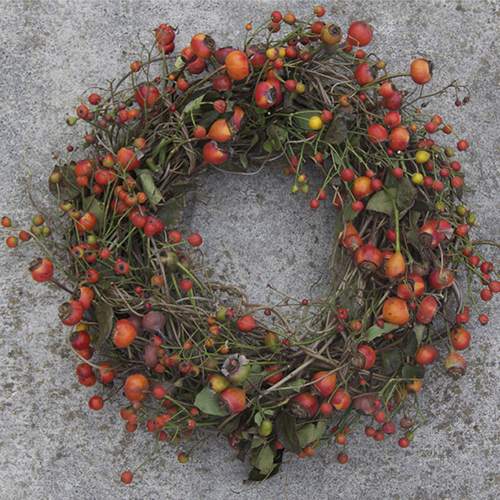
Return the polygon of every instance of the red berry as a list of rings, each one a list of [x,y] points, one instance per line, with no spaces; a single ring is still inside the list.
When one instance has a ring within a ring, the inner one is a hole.
[[[407,438],[403,437],[399,439],[398,444],[401,448],[405,448],[409,446],[410,442]]]
[[[323,403],[320,407],[320,411],[325,415],[330,415],[333,411],[333,406],[329,403]]]
[[[359,200],[354,202],[353,202],[351,206],[352,210],[358,212],[362,210],[363,210],[364,206],[363,202]]]
[[[488,315],[482,314],[478,318],[481,324],[486,325],[489,321]]]
[[[93,396],[89,401],[89,407],[94,410],[97,411],[103,408],[103,401],[101,397],[99,396]]]
[[[128,484],[132,481],[133,477],[132,473],[128,471],[124,472],[123,472],[121,476],[121,480],[126,484]]]
[[[320,204],[319,200],[318,200],[315,198],[310,201],[310,205],[311,209],[316,210],[319,208]]]
[[[202,243],[202,238],[199,234],[195,233],[193,233],[188,237],[188,241],[191,245],[196,247],[201,245]]]
[[[404,174],[404,171],[400,168],[398,167],[392,170],[392,175],[397,178],[401,178]]]
[[[367,426],[365,429],[365,435],[369,437],[374,437],[377,431],[376,430],[376,429],[370,426]]]
[[[343,181],[349,182],[353,180],[355,175],[353,171],[350,169],[344,169],[341,173],[341,177]]]
[[[383,425],[382,430],[387,434],[393,434],[397,431],[396,430],[394,423],[390,422],[387,422]]]
[[[180,285],[181,290],[185,292],[188,292],[193,287],[193,283],[191,281],[185,280],[181,280]]]

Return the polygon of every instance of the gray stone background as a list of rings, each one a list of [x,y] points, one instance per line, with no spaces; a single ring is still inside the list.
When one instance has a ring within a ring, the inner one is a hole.
[[[499,454],[499,374],[498,297],[480,308],[491,317],[488,327],[471,321],[472,347],[465,353],[470,369],[460,384],[448,382],[438,361],[432,368],[419,402],[428,420],[408,449],[399,449],[393,436],[377,444],[358,429],[349,440],[347,465],[339,466],[332,451],[324,464],[321,456],[291,463],[288,481],[285,473],[255,487],[242,484],[250,466],[239,463],[225,442],[212,439],[203,443],[187,465],[177,463],[178,449],[165,444],[128,487],[119,482],[121,471],[135,468],[152,449],[151,438],[143,432],[128,435],[118,414],[119,403],[108,404],[101,412],[91,412],[86,403],[95,392],[79,385],[74,374],[76,363],[65,344],[66,330],[55,314],[63,295],[53,287],[33,283],[26,266],[38,253],[35,247],[0,251],[0,337],[0,499],[92,499],[283,498],[286,485],[289,498],[393,499],[458,499],[497,498],[500,491]],[[306,19],[315,4],[307,1],[157,1],[135,2],[122,0],[54,1],[4,1],[0,2],[0,89],[1,157],[0,214],[9,215],[18,226],[28,226],[34,213],[26,194],[28,170],[33,174],[34,199],[45,209],[52,208],[45,181],[53,165],[51,151],[62,153],[67,144],[76,144],[81,128],[70,129],[63,124],[91,85],[105,86],[106,80],[122,75],[141,51],[139,39],[149,43],[151,30],[163,22],[179,27],[177,47],[187,46],[192,35],[205,31],[221,45],[241,42],[246,22],[257,24],[276,8]],[[430,54],[437,66],[430,88],[435,90],[456,78],[471,89],[471,102],[464,108],[454,108],[452,95],[434,100],[431,111],[440,113],[472,146],[459,156],[470,184],[478,189],[470,201],[480,222],[474,236],[499,239],[498,166],[499,150],[500,69],[498,43],[500,8],[496,0],[429,0],[414,2],[356,0],[348,2],[325,3],[326,20],[336,22],[346,30],[351,21],[363,19],[375,26],[375,38],[370,48],[387,61],[391,70],[405,70],[417,54]],[[257,177],[206,177],[206,189],[216,196],[209,206],[196,213],[191,227],[205,234],[205,255],[219,275],[236,284],[245,283],[247,292],[261,300],[275,300],[264,287],[267,282],[298,298],[305,296],[315,271],[310,263],[321,263],[330,250],[333,215],[326,209],[311,215],[304,197],[289,195],[290,185],[275,173]],[[269,220],[258,225],[264,212]]]

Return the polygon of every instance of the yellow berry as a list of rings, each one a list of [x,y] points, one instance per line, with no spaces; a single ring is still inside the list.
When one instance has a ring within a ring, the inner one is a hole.
[[[423,184],[424,180],[424,178],[422,174],[421,173],[417,173],[413,175],[412,180],[413,183],[419,185]]]
[[[427,162],[430,158],[430,154],[427,151],[421,150],[416,153],[416,160],[417,162],[422,164]]]
[[[271,48],[266,51],[266,56],[269,60],[273,61],[279,57],[279,51],[275,48]]]
[[[305,86],[302,82],[298,82],[296,86],[295,91],[296,93],[301,94],[305,92],[306,91],[306,87]]]
[[[309,127],[313,130],[318,130],[322,127],[323,123],[322,119],[318,116],[312,116],[309,121]]]

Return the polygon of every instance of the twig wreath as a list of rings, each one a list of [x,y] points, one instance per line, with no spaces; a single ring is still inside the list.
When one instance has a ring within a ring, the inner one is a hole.
[[[372,39],[372,29],[364,20],[352,23],[345,38],[339,26],[321,21],[325,9],[316,6],[313,17],[305,22],[277,12],[255,29],[249,24],[242,49],[218,48],[211,37],[198,33],[177,57],[173,55],[175,30],[164,24],[157,28],[145,61],[132,63],[128,75],[89,95],[67,124],[85,127],[83,144],[58,159],[48,187],[57,200],[53,213],[34,216],[32,228],[7,237],[7,246],[36,243],[44,255],[28,268],[36,282],[53,281],[71,295],[58,309],[61,322],[72,327],[67,340],[80,364],[75,369],[80,383],[95,391],[88,404],[94,411],[115,400],[129,433],[145,427],[155,442],[153,454],[166,441],[185,447],[177,459],[186,463],[197,442],[215,434],[225,435],[241,460],[248,459],[253,468],[248,478],[257,482],[278,473],[287,453],[303,458],[339,445],[338,463],[346,463],[345,443],[354,426],[363,424],[365,434],[379,441],[394,433],[400,447],[408,447],[425,419],[417,402],[427,364],[436,361],[438,342],[450,351],[443,368],[454,380],[466,374],[466,361],[458,352],[468,347],[469,300],[483,325],[488,319],[473,296],[471,284],[480,279],[483,302],[500,290],[493,265],[482,258],[478,245],[469,235],[476,217],[460,203],[465,186],[460,163],[452,157],[469,146],[439,115],[424,113],[420,108],[428,97],[423,90],[432,75],[432,62],[424,57],[412,60],[409,73],[390,75],[385,62],[364,49]],[[310,197],[311,210],[331,201],[339,214],[329,269],[332,284],[313,300],[288,303],[288,307],[255,305],[236,285],[210,281],[200,256],[201,235],[179,233],[187,195],[195,189],[198,174],[214,165],[223,170],[246,168],[278,158],[285,161],[284,182],[292,184],[291,191]],[[325,183],[317,193],[309,193],[307,161],[322,173]],[[454,91],[457,106],[467,103],[469,96],[459,99],[460,88],[455,82],[433,95]],[[469,288],[464,293],[455,278],[459,267]],[[141,466],[121,476],[127,484]],[[8,231],[16,230],[7,216],[1,222]],[[334,200],[326,200],[326,185],[334,189]]]

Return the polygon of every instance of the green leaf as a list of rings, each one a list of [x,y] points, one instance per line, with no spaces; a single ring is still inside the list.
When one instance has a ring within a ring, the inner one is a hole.
[[[386,322],[383,327],[379,327],[376,325],[371,326],[366,332],[365,335],[366,340],[371,341],[396,329],[399,328],[399,325],[393,324]]]
[[[224,427],[224,432],[229,432],[227,433],[233,432],[239,427],[240,423],[240,416],[242,415],[239,415],[229,421]]]
[[[285,128],[280,127],[276,127],[277,139],[281,142],[279,143],[284,143],[288,138],[288,133]]]
[[[346,121],[344,116],[337,116],[330,124],[327,130],[323,139],[326,142],[330,144],[340,144],[344,142],[347,137],[347,126]]]
[[[420,346],[421,342],[422,342],[423,336],[426,331],[426,326],[423,324],[418,323],[414,326],[413,331],[414,333],[417,341],[417,345]]]
[[[416,336],[413,330],[409,335],[407,339],[406,344],[403,350],[403,353],[408,356],[414,356],[418,350],[419,344],[417,340]]]
[[[94,313],[98,324],[99,334],[98,339],[95,344],[95,350],[99,349],[102,344],[111,332],[114,324],[114,316],[112,307],[107,304],[108,303],[100,302],[94,306]]]
[[[390,216],[394,216],[394,210],[392,202],[390,197],[388,193],[384,191],[379,191],[373,195],[369,201],[366,207],[367,210],[375,211],[377,212],[386,214]],[[388,189],[395,198],[397,194],[396,188]]]
[[[183,219],[184,215],[184,208],[182,204],[175,198],[171,198],[158,210],[157,215],[162,221],[165,225],[167,229],[171,229],[179,226]]]
[[[200,391],[197,395],[195,399],[194,404],[199,410],[207,414],[211,415],[222,416],[226,416],[230,413],[225,412],[220,409],[218,400],[220,395],[211,396],[210,389],[207,385],[202,391]]]
[[[269,138],[269,139],[274,140],[272,139],[277,139],[278,137],[276,129],[276,125],[274,123],[270,123],[267,128],[267,134]]]
[[[206,94],[203,94],[192,100],[187,103],[183,110],[183,113],[186,114],[192,109],[193,109],[197,107],[204,101],[205,95]]]
[[[311,128],[309,126],[309,121],[311,117],[316,116],[320,117],[322,113],[317,111],[311,110],[304,110],[302,111],[298,111],[294,113],[293,118],[297,126],[302,129],[307,131],[311,131]]]
[[[266,152],[270,153],[272,150],[273,149],[272,142],[271,140],[266,140],[264,143],[263,148]]]
[[[151,172],[147,170],[137,170],[136,172],[140,180],[142,187],[142,189],[147,196],[149,203],[153,206],[159,203],[162,199],[162,197],[156,186]]]
[[[297,435],[301,446],[317,441],[324,433],[326,429],[326,422],[320,421],[316,424],[311,423],[302,425],[297,431]]]
[[[251,442],[251,448],[253,449],[262,446],[264,443],[263,439],[257,436],[253,438]]]
[[[307,382],[303,379],[299,379],[294,381],[287,383],[287,385],[278,390],[279,394],[282,396],[287,396],[295,394],[295,393],[300,392],[301,388],[301,386],[305,384]]]
[[[170,188],[172,194],[174,198],[177,198],[188,193],[191,188],[193,184],[190,182],[181,181],[171,185]]]
[[[253,449],[250,454],[250,463],[263,474],[267,474],[271,472],[274,467],[274,454],[273,450],[270,445],[266,445],[258,448]]]
[[[262,414],[259,412],[257,412],[254,416],[254,421],[257,426],[260,426],[263,420]]]
[[[422,194],[418,193],[413,206],[413,210],[417,211],[418,212],[427,212],[431,211],[433,212],[436,210],[435,205],[429,202]]]
[[[286,449],[295,453],[301,453],[302,449],[297,435],[295,418],[287,412],[281,409],[278,412],[275,422],[275,427],[277,431],[277,439]]]
[[[350,146],[351,145],[355,147],[358,146],[358,145],[360,141],[360,135],[348,134]]]
[[[60,182],[56,184],[49,180],[49,190],[53,195],[54,197],[58,198],[58,188],[61,201],[68,200],[72,200],[78,197],[81,193],[81,189],[76,182],[76,176],[74,172],[74,164],[70,165],[62,165],[64,166],[56,165],[54,168],[52,173],[60,173]]]
[[[346,204],[342,210],[342,220],[345,222],[349,222],[354,220],[360,213],[355,211],[351,208],[351,204]]]
[[[255,133],[253,137],[249,148],[247,149],[249,150],[253,148],[257,143],[259,141],[259,137],[258,133]]]
[[[420,212],[416,211],[414,205],[412,210],[409,211],[408,217],[410,224],[410,230],[406,234],[406,238],[418,248],[420,248],[420,243],[418,239],[418,230],[417,223],[420,217]]]
[[[248,166],[248,159],[246,155],[245,154],[241,154],[239,157],[239,160],[244,168],[246,169]]]
[[[383,364],[385,369],[387,373],[392,373],[398,369],[402,362],[402,355],[400,351],[393,349],[389,349],[382,351],[381,355]]]
[[[97,199],[93,198],[92,201],[89,206],[86,210],[92,213],[96,218],[97,223],[99,227],[102,226],[105,211],[104,210],[104,205],[103,203],[98,201]]]
[[[285,109],[289,107],[291,107],[290,106],[295,98],[296,98],[298,94],[294,91],[293,91],[289,93],[285,99],[284,103],[283,104],[283,108]]]
[[[425,374],[425,367],[423,366],[416,366],[408,363],[403,366],[401,376],[405,379],[413,380],[415,378],[414,377],[418,379],[423,379]]]
[[[413,207],[417,195],[417,191],[410,179],[404,177],[398,180],[396,196],[396,205],[398,209],[400,218],[409,210]]]
[[[216,111],[215,110],[211,110],[205,114],[200,122],[200,125],[204,127],[209,131],[209,127],[214,120],[219,118],[220,114]]]
[[[283,454],[283,450],[277,450],[275,453],[274,463],[274,467],[270,473],[266,474],[261,473],[259,469],[253,468],[249,474],[248,481],[253,481],[260,482],[275,475],[279,472],[281,467]]]
[[[185,62],[180,55],[179,57],[177,57],[174,63],[175,68],[179,69],[183,67],[185,63]]]
[[[281,144],[279,140],[277,139],[270,140],[273,147],[276,151],[280,151],[281,149]]]
[[[259,115],[261,115],[265,114],[268,110],[263,108],[258,107],[254,109],[254,112]]]

